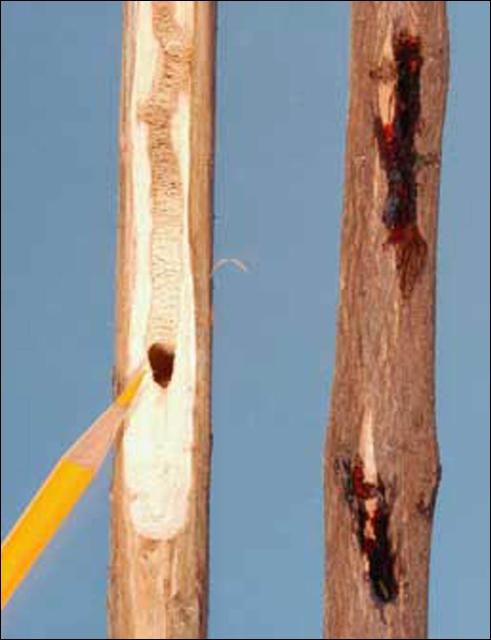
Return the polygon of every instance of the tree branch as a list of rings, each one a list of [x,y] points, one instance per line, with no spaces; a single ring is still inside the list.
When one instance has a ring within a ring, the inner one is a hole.
[[[213,140],[214,2],[152,2],[124,2],[124,21],[120,137],[120,209],[118,233],[115,391],[147,354],[155,376],[143,390],[117,448],[112,491],[112,548],[109,593],[109,625],[112,638],[204,638],[206,634],[208,561],[208,504],[210,429],[209,413],[211,325],[211,192]]]
[[[325,455],[326,580],[325,591],[325,637],[330,638],[426,638],[429,554],[433,512],[440,471],[435,429],[434,398],[435,257],[441,140],[448,76],[448,38],[445,2],[352,2],[350,89],[340,267],[340,297],[338,313],[336,361]]]

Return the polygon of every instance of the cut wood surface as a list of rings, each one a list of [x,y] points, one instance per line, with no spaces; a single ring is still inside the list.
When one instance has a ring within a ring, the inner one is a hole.
[[[210,435],[211,216],[214,92],[215,2],[124,2],[122,83],[120,125],[120,199],[117,270],[115,394],[123,385],[131,371],[144,360],[152,344],[160,345],[150,353],[152,367],[161,368],[142,390],[117,445],[112,492],[111,565],[109,591],[109,633],[112,638],[202,638],[206,637],[208,573],[208,502]]]
[[[435,289],[436,242],[441,142],[448,76],[448,40],[445,2],[353,2],[344,206],[342,227],[336,357],[325,457],[325,512],[326,534],[325,638],[426,638],[429,559],[433,512],[440,471],[435,426],[434,377]],[[417,220],[409,220],[414,211],[393,208],[388,196],[399,194],[409,202],[415,196]],[[403,60],[398,71],[394,60],[399,46]],[[409,107],[417,120],[414,125],[407,121]],[[407,174],[399,188],[401,165]],[[390,220],[395,210],[403,222]],[[412,196],[404,191],[409,183]],[[393,154],[393,135],[397,143]]]

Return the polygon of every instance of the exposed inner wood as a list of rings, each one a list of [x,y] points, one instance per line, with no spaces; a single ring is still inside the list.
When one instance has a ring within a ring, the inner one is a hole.
[[[210,296],[211,234],[211,181],[213,120],[214,2],[125,2],[121,109],[120,214],[118,234],[118,264],[116,362],[116,389],[148,355],[153,373],[141,391],[127,420],[116,458],[113,487],[112,552],[109,617],[111,638],[202,638],[206,630],[209,443]]]
[[[158,341],[175,353],[174,376],[165,391],[158,385],[147,387],[128,419],[123,439],[125,484],[131,499],[129,507],[132,524],[138,533],[152,539],[169,539],[185,526],[192,471],[193,406],[195,391],[195,320],[193,282],[190,263],[188,206],[189,174],[191,59],[194,22],[194,3],[144,2],[135,7],[135,79],[130,98],[130,124],[126,141],[134,142],[129,158],[132,183],[135,187],[131,204],[135,261],[129,306],[128,367],[135,367],[145,355],[149,344]]]

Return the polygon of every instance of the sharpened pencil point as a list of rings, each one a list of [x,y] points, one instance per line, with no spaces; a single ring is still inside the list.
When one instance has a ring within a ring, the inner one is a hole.
[[[137,393],[140,387],[142,381],[146,371],[142,369],[131,378],[129,382],[123,390],[117,397],[115,402],[124,408],[128,407],[133,400]]]

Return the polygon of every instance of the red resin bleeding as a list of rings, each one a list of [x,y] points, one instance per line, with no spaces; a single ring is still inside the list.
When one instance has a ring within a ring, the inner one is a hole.
[[[395,247],[396,255],[396,267],[399,277],[399,287],[404,298],[409,297],[426,261],[427,245],[417,226],[417,197],[416,164],[418,156],[415,145],[415,136],[419,125],[421,108],[420,101],[420,71],[423,62],[419,38],[404,32],[400,32],[394,36],[392,45],[396,71],[396,76],[394,113],[391,122],[383,123],[379,115],[375,119],[375,132],[382,166],[387,178],[387,195],[381,220],[389,233],[384,246],[391,245]]]
[[[377,479],[377,484],[366,481],[364,473],[363,463],[358,456],[351,467],[351,474],[350,483],[352,494],[348,499],[354,514],[357,529],[356,534],[362,554],[366,557],[368,565],[368,577],[371,584],[372,593],[378,602],[387,603],[396,599],[398,592],[398,587],[394,571],[394,559],[389,538],[389,520],[390,514],[385,495],[385,487],[381,479]]]

